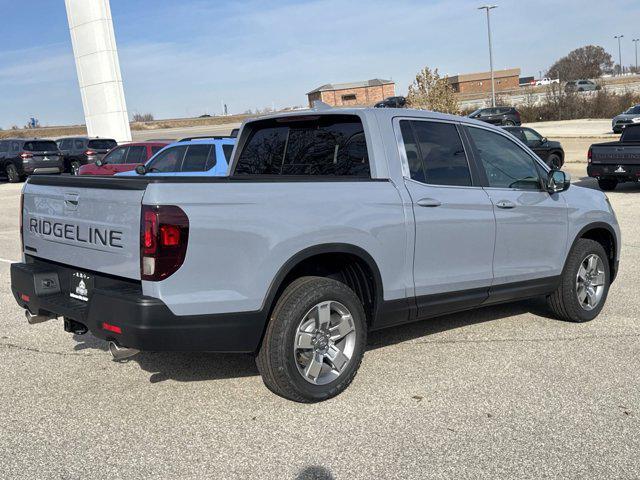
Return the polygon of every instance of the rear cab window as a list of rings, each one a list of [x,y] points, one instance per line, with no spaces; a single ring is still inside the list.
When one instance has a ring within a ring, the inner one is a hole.
[[[310,115],[298,117],[287,117],[253,122],[247,126],[249,131],[248,137],[239,155],[233,175],[266,175],[344,177],[371,178],[368,151],[362,121],[357,115]]]
[[[624,129],[620,141],[625,142],[640,142],[640,127],[636,126],[631,126],[633,127],[628,127]]]

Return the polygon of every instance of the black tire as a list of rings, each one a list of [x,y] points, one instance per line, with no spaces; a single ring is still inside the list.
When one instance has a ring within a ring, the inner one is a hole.
[[[74,175],[78,175],[78,172],[80,168],[80,163],[76,161],[74,161],[70,163],[69,169],[71,174]]]
[[[516,125],[514,121],[510,120],[506,120],[505,122],[504,120],[504,126],[514,126]]]
[[[366,345],[367,323],[362,303],[352,290],[343,283],[330,278],[318,277],[302,277],[292,282],[284,291],[278,300],[272,314],[260,349],[256,358],[256,363],[265,384],[275,394],[297,402],[310,403],[326,400],[337,395],[347,388],[355,376],[361,362]],[[314,384],[305,379],[298,369],[298,362],[293,350],[298,328],[302,320],[313,307],[328,300],[338,302],[346,307],[351,314],[355,333],[354,349],[349,361],[336,379],[323,385]]]
[[[601,190],[606,191],[613,191],[617,187],[618,181],[617,179],[605,178],[598,180],[598,184]]]
[[[556,317],[563,320],[582,323],[592,320],[600,313],[606,301],[610,285],[610,269],[607,255],[602,245],[593,240],[581,238],[577,240],[569,254],[562,274],[560,284],[556,291],[547,297],[548,304]],[[599,256],[603,264],[605,277],[603,294],[598,304],[591,310],[586,309],[578,302],[576,279],[581,264],[591,253]]]
[[[5,166],[5,172],[9,183],[16,183],[20,182],[21,178],[15,165],[11,163],[10,163]]]
[[[563,166],[563,162],[559,154],[553,153],[548,158],[547,162],[550,167],[554,169],[559,169]]]

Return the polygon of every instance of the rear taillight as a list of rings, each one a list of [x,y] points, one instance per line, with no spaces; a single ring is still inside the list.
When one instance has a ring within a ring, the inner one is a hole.
[[[93,156],[97,153],[95,151],[91,150],[87,150],[86,152],[85,150],[85,155],[89,156]]]
[[[163,280],[177,271],[184,261],[187,248],[189,229],[189,221],[183,210],[176,206],[153,206],[143,205],[141,217],[140,259],[141,265],[141,280],[156,281]]]
[[[592,152],[592,148],[589,148],[588,151],[587,155],[588,163],[591,163],[592,161],[592,157],[593,153]]]
[[[28,159],[33,157],[33,154],[28,152],[24,152],[20,154],[20,157],[24,160]]]
[[[521,119],[521,117],[519,112],[517,110],[515,113],[516,117],[518,120],[519,122]]]

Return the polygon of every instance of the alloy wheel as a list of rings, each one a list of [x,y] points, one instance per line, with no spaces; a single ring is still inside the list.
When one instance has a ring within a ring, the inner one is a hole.
[[[603,261],[600,256],[593,254],[589,254],[581,263],[576,276],[576,293],[579,304],[585,310],[590,311],[597,307],[601,300],[605,289],[605,270]]]

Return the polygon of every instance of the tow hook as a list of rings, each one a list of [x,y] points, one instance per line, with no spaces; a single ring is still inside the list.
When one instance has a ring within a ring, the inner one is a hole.
[[[121,347],[114,342],[109,340],[108,347],[110,352],[114,360],[121,361],[139,353],[139,350],[131,348]]]
[[[40,323],[57,318],[57,317],[50,315],[36,315],[32,314],[29,310],[25,310],[25,315],[28,322],[28,323],[32,325]]]

